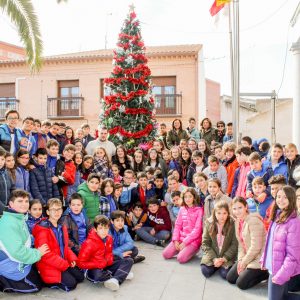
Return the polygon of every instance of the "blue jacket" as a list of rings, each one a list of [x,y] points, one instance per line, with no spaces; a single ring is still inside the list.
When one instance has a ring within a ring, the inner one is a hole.
[[[279,161],[277,165],[272,166],[272,162],[270,157],[269,156],[267,160],[265,160],[269,162],[269,166],[273,169],[274,175],[283,175],[286,179],[287,182],[288,180],[288,169],[284,156],[282,156]]]
[[[200,135],[200,131],[196,128],[190,129],[188,126],[187,131],[187,132],[190,136],[190,138],[194,138],[197,142],[198,143],[201,137]]]
[[[260,203],[256,200],[253,198],[249,198],[247,199],[248,207],[249,212],[252,213],[258,212],[262,217],[263,218],[265,218],[267,210],[273,201],[273,199],[271,195],[267,195],[267,196],[264,202]]]
[[[181,174],[181,167],[178,161],[177,161],[173,159],[172,159],[169,164],[169,170],[176,170],[180,173],[178,174]]]
[[[254,140],[252,146],[255,150],[255,151],[259,153],[262,158],[265,157],[267,157],[268,153],[268,151],[264,152],[260,151],[259,149],[259,145],[263,142],[267,142],[269,141],[265,138],[260,138],[262,139]]]
[[[37,146],[36,141],[32,133],[31,133],[28,135],[26,135],[22,129],[18,129],[17,132],[17,137],[19,145],[19,148],[29,151],[30,157],[32,157],[35,153],[37,149]]]
[[[4,124],[0,126],[0,146],[6,150],[8,152],[10,152],[11,142],[11,132],[7,124]],[[13,132],[15,135],[14,143],[15,148],[15,152],[11,154],[15,155],[15,154],[19,149],[19,145],[17,135],[17,129],[14,129]]]
[[[225,135],[223,138],[223,144],[227,142],[232,142],[233,140],[233,136],[231,135]]]
[[[36,164],[34,170],[33,168],[30,172],[30,189],[32,197],[35,198],[40,199],[43,205],[46,205],[48,200],[51,198],[59,198],[60,195],[59,192],[57,184],[53,184],[52,179],[52,171],[44,166],[40,166]]]
[[[233,199],[235,196],[238,186],[239,182],[240,168],[239,166],[235,171],[234,177],[234,181],[230,197]]]
[[[43,216],[39,217],[40,218],[35,218],[30,214],[28,214],[28,219],[26,221],[30,234],[32,234],[32,230],[35,225],[36,224],[42,220],[43,218]]]
[[[24,168],[25,167],[19,166],[16,170],[16,180],[15,185],[16,189],[21,189],[26,191],[30,193],[29,178],[29,171]]]
[[[129,251],[133,249],[134,247],[134,243],[128,231],[126,224],[118,233],[115,229],[113,225],[111,225],[109,234],[113,237],[113,254],[118,257],[123,258],[123,254],[125,251]]]

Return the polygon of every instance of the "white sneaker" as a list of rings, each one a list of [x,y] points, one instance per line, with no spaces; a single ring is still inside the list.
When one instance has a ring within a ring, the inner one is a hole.
[[[119,288],[119,284],[118,280],[114,279],[116,278],[112,278],[104,282],[104,286],[109,289],[113,291],[117,291]]]
[[[126,280],[131,280],[135,277],[134,276],[133,272],[129,272],[126,278]]]

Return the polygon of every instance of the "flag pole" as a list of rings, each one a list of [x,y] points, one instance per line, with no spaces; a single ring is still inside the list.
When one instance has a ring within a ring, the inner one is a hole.
[[[229,19],[228,17],[229,25],[229,35],[230,53],[230,58],[231,76],[231,87],[232,105],[231,103],[232,109],[232,121],[234,120],[235,112],[235,107],[233,98],[234,92],[234,59],[233,46],[232,27],[232,12],[233,12],[232,8],[232,3],[231,1],[228,5],[228,12]],[[235,141],[235,136],[234,139]],[[235,130],[234,131],[235,133]]]

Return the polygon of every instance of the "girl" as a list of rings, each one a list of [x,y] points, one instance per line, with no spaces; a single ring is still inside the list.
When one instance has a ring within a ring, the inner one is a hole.
[[[246,200],[241,197],[235,197],[232,202],[232,212],[235,219],[235,230],[238,243],[238,254],[237,261],[230,270],[227,275],[227,280],[232,284],[236,283],[239,288],[243,290],[249,289],[264,280],[268,279],[268,272],[261,269],[260,260],[265,242],[265,237],[266,235],[262,218],[259,214],[255,213],[249,214]]]
[[[271,215],[271,223],[269,228],[268,235],[264,252],[262,259],[262,267],[268,270],[270,275],[268,285],[268,296],[269,300],[290,299],[288,295],[288,286],[296,279],[296,275],[300,274],[300,241],[299,237],[300,225],[300,220],[297,216],[296,199],[296,194],[294,190],[291,186],[283,186],[277,193],[274,206]]]
[[[95,217],[99,214],[99,192],[98,192],[100,184],[100,176],[96,174],[93,173],[88,176],[87,182],[82,183],[78,188],[78,192],[82,197],[84,200],[84,207],[86,211],[87,217],[91,220],[89,221],[93,222]]]
[[[144,154],[142,150],[141,149],[137,149],[134,153],[133,164],[133,171],[136,173],[143,172],[145,167],[145,162],[144,164],[145,159],[144,158]]]
[[[195,187],[193,180],[193,178],[194,174],[202,172],[205,167],[206,167],[203,161],[203,155],[201,151],[197,150],[195,150],[192,154],[192,163],[189,165],[187,173],[187,180],[188,186],[193,187]]]
[[[167,168],[169,168],[169,166],[171,159],[172,159],[170,150],[166,149],[165,148],[162,152],[162,157],[166,164]]]
[[[207,164],[208,158],[211,154],[210,146],[209,145],[205,139],[200,139],[198,143],[198,150],[202,152],[204,159],[204,160]]]
[[[14,156],[10,153],[8,151],[5,156],[5,166],[9,176],[10,176],[13,182],[15,183],[16,179],[16,169]]]
[[[219,201],[215,206],[212,216],[206,220],[204,230],[202,244],[202,249],[204,253],[201,262],[201,270],[203,275],[207,278],[213,275],[218,269],[222,278],[225,279],[231,267],[234,263],[237,255],[238,245],[235,232],[234,220],[230,216],[229,207],[227,201]]]
[[[29,206],[29,211],[28,218],[26,222],[28,226],[29,232],[32,233],[32,230],[36,223],[37,224],[43,217],[42,212],[43,214],[42,208],[42,204],[40,200],[38,199],[34,199],[30,201]]]
[[[75,180],[73,185],[69,185],[67,191],[67,200],[69,203],[70,198],[73,193],[76,193],[79,185],[84,182],[83,177],[82,179],[80,171],[79,169],[83,161],[83,156],[81,152],[75,152],[74,158],[73,158],[76,169],[75,178]]]
[[[104,215],[110,218],[112,212],[118,209],[118,204],[114,197],[115,186],[113,181],[111,178],[107,178],[102,182],[101,187],[101,193],[99,209],[99,213],[100,215]]]
[[[79,129],[76,129],[75,136],[75,138],[81,141],[82,141],[82,140],[84,136],[83,130],[81,128],[77,128]]]
[[[124,178],[120,175],[120,171],[119,168],[117,164],[113,164],[111,168],[112,172],[112,176],[113,176],[114,183],[121,183],[123,179]]]
[[[178,215],[175,225],[173,233],[172,242],[165,248],[163,252],[163,256],[165,259],[169,259],[173,257],[177,254],[177,259],[179,263],[185,263],[191,259],[198,251],[201,245],[202,235],[203,209],[199,207],[199,198],[194,189],[192,188],[187,188],[183,193],[183,202]]]
[[[86,181],[88,177],[92,172],[93,168],[93,156],[89,155],[87,155],[83,157],[83,159],[82,163],[79,167],[80,175],[81,173],[81,178]]]
[[[65,145],[69,144],[73,144],[74,140],[74,132],[72,128],[68,126],[68,127],[65,128],[65,134],[66,138],[65,141]]]
[[[162,153],[162,152],[164,149],[164,144],[162,140],[154,140],[153,143],[153,148],[156,150],[160,157],[161,157]]]
[[[93,155],[94,160],[94,164],[93,173],[95,173],[99,175],[100,176],[104,175],[108,178],[111,172],[110,168],[111,166],[110,160],[104,147],[97,147],[94,152],[94,157]]]
[[[180,119],[175,119],[172,123],[172,129],[168,132],[166,140],[168,148],[170,148],[170,149],[174,146],[178,146],[181,140],[183,139],[188,140],[188,135],[186,131],[182,129],[182,123]]]
[[[207,184],[208,177],[203,173],[196,173],[195,175],[194,173],[193,180],[195,185],[195,189],[198,194],[200,198],[200,202],[199,206],[202,207],[204,206],[205,200],[208,195],[209,197],[208,188],[208,182]]]
[[[21,189],[30,192],[29,183],[29,172],[28,167],[30,158],[29,153],[28,151],[24,149],[20,149],[16,154],[16,179],[15,183],[16,189]]]
[[[132,169],[132,159],[128,154],[127,156],[127,152],[126,148],[122,145],[118,145],[116,148],[116,154],[113,159],[113,163],[118,165],[120,170],[120,175],[123,176],[126,169]]]
[[[150,148],[148,152],[149,157],[148,160],[147,165],[155,169],[160,168],[164,178],[167,177],[167,167],[163,159],[159,157],[158,153],[155,148]]]
[[[182,150],[181,155],[180,162],[181,176],[181,180],[184,185],[188,186],[187,177],[187,175],[188,169],[191,163],[191,159],[192,153],[190,149],[188,148],[186,148]]]
[[[297,207],[297,213],[300,218],[300,188],[298,188],[296,192]]]
[[[76,149],[76,152],[82,152],[83,156],[87,155],[86,151],[85,150],[82,140],[79,139],[75,139],[74,142],[73,142]]]
[[[169,164],[169,169],[177,170],[179,174],[181,174],[180,163],[179,164],[180,158],[180,154],[181,156],[180,149],[178,146],[173,146],[170,151],[171,151],[171,160]]]

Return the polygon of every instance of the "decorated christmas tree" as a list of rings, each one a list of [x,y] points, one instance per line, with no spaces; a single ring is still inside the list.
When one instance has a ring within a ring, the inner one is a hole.
[[[140,147],[145,150],[150,147],[151,141],[155,138],[157,125],[155,118],[154,98],[151,95],[151,80],[150,78],[151,72],[147,65],[147,59],[145,55],[145,47],[141,35],[140,24],[136,17],[133,6],[131,6],[129,13],[123,24],[119,37],[116,50],[114,52],[113,65],[114,67],[110,77],[104,80],[105,89],[109,93],[104,97],[103,106],[103,113],[100,117],[100,123],[105,125],[108,129],[110,136],[110,140],[117,145],[122,144],[126,146],[129,151],[136,147]]]

